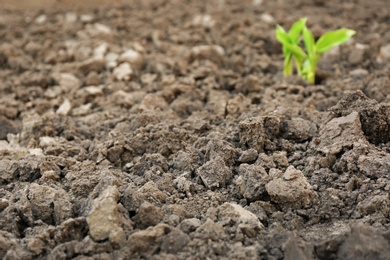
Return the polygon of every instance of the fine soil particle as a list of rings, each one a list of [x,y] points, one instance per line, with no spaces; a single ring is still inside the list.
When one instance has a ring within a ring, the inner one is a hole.
[[[33,1],[40,9],[29,9],[18,1],[6,1],[0,15],[0,259],[390,259],[390,46],[389,0],[357,1],[294,1],[228,0],[198,1],[128,0],[109,5],[85,2],[82,8],[72,7],[73,1],[59,1],[59,7],[48,1]],[[325,54],[319,63],[317,85],[310,85],[295,77],[283,78],[283,59],[280,45],[273,35],[276,23],[286,27],[305,16],[316,38],[327,31],[343,27],[358,31],[353,39]]]

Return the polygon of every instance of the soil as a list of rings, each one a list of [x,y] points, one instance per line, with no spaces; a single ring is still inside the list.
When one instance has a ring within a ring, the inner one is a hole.
[[[98,5],[81,8],[59,5],[41,6],[37,9],[3,8],[0,15],[0,258],[9,259],[390,259],[390,11],[389,0],[321,1],[203,0],[199,1],[161,0],[135,0],[117,5]],[[324,55],[320,62],[316,85],[310,85],[295,77],[283,78],[281,47],[274,37],[275,25],[289,26],[300,17],[305,17],[316,38],[328,30],[346,27],[358,32],[349,42]]]

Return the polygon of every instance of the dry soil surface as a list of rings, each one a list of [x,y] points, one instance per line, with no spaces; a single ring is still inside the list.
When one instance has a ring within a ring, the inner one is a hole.
[[[3,7],[0,13],[0,259],[344,259],[390,259],[390,200],[390,0],[323,1],[209,0],[133,0],[120,5],[102,5],[79,9],[59,1],[37,9]],[[317,37],[329,30],[346,27],[358,32],[348,43],[332,50],[321,59],[316,85],[309,85],[295,77],[283,79],[281,47],[274,37],[276,23],[288,27],[300,17],[307,17],[309,26]]]

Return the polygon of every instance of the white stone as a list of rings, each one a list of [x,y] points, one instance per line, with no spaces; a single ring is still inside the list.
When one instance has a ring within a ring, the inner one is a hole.
[[[200,55],[200,54],[209,52],[213,50],[217,52],[220,56],[224,56],[225,55],[225,51],[224,48],[218,45],[200,45],[192,48],[191,51],[193,55]]]
[[[129,63],[126,62],[119,65],[119,66],[114,69],[113,74],[115,78],[116,79],[120,81],[126,81],[130,80],[133,73],[133,72]]]
[[[44,136],[39,138],[39,146],[41,147],[45,147],[49,146],[54,145],[57,143],[55,139],[55,138],[47,136]]]
[[[132,63],[138,59],[139,59],[141,55],[136,51],[132,49],[130,49],[121,54],[120,59],[122,61]]]
[[[70,101],[67,99],[66,98],[57,110],[56,113],[62,115],[68,115],[72,107]]]
[[[118,60],[119,56],[118,54],[113,52],[109,52],[105,57],[105,63],[107,68],[114,68],[118,66]]]
[[[121,54],[119,58],[119,62],[129,62],[127,63],[131,64],[132,68],[137,69],[138,69],[142,68],[144,61],[143,55],[137,51],[133,49],[128,49],[128,50]]]
[[[236,223],[243,224],[251,224],[255,227],[262,228],[264,227],[255,214],[245,209],[241,206],[237,204],[233,203],[226,202],[223,204],[218,208],[220,212],[220,217],[219,219],[223,221],[225,218],[230,220],[234,219]]]
[[[274,23],[274,17],[272,15],[265,13],[261,15],[260,18],[263,22],[271,24]]]
[[[197,26],[201,26],[205,28],[210,28],[214,26],[215,24],[215,20],[209,15],[198,15],[194,17],[192,21],[192,25]]]
[[[58,74],[54,74],[53,77],[56,82],[61,86],[68,88],[76,89],[80,87],[81,85],[81,81],[74,75],[70,73],[62,73]]]
[[[110,27],[106,25],[98,23],[95,23],[94,25],[94,29],[98,32],[102,34],[110,34],[112,31]]]
[[[368,71],[364,69],[359,68],[351,71],[349,72],[350,76],[355,77],[356,77],[360,78],[365,76],[369,74],[369,72]]]
[[[88,114],[92,106],[92,103],[88,103],[86,104],[73,109],[72,111],[72,115],[75,116],[80,116]]]
[[[35,19],[35,23],[40,24],[40,25],[45,23],[47,20],[47,16],[43,14],[39,16]]]
[[[77,21],[78,17],[76,13],[74,12],[69,12],[65,14],[65,22],[70,23],[75,23]]]
[[[82,88],[86,91],[85,92],[91,95],[96,95],[94,96],[101,95],[103,94],[102,87],[90,86],[86,86],[88,87]]]
[[[103,42],[105,43],[103,43],[96,47],[93,51],[93,55],[95,58],[99,58],[103,59],[108,49],[108,47],[107,43]]]
[[[380,50],[378,58],[377,56],[377,61],[380,63],[382,63],[386,61],[390,60],[390,44],[388,44],[386,45],[381,47]]]
[[[265,227],[263,225],[255,214],[245,209],[241,206],[237,204],[233,203],[226,202],[218,207],[218,223],[224,226],[230,226],[233,222],[236,226],[236,236],[240,233],[245,234],[250,237],[256,237],[257,233]]]
[[[98,198],[94,199],[92,208],[88,215],[87,220],[88,225],[90,234],[94,240],[100,241],[108,239],[113,243],[118,244],[122,244],[125,240],[126,236],[122,227],[122,225],[126,225],[126,219],[121,215],[120,208],[117,203],[119,197],[119,193],[118,189],[114,186],[108,186],[102,193]]]
[[[92,14],[82,14],[80,17],[81,22],[85,23],[89,23],[93,21],[94,17]]]
[[[29,154],[37,156],[43,156],[43,150],[40,148],[30,148],[32,149],[28,149]]]

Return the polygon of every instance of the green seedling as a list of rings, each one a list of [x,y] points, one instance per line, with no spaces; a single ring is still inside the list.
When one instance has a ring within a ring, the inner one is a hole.
[[[344,28],[324,33],[316,42],[311,31],[306,26],[307,19],[303,18],[294,23],[287,33],[279,24],[276,28],[276,38],[283,45],[284,65],[283,72],[285,76],[293,74],[293,62],[294,60],[297,74],[310,83],[314,85],[316,71],[319,60],[322,54],[336,46],[347,42],[356,32],[350,29]],[[306,51],[304,51],[300,45],[301,40],[303,40]]]

